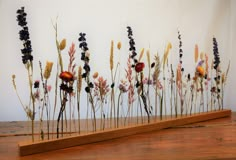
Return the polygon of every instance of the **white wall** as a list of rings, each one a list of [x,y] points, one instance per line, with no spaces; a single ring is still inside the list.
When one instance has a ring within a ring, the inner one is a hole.
[[[68,43],[75,42],[77,49],[77,57],[80,58],[80,53],[77,40],[80,32],[87,33],[88,44],[92,55],[91,64],[93,71],[98,70],[102,76],[110,77],[108,66],[109,66],[109,56],[110,40],[114,39],[115,42],[122,41],[122,55],[118,54],[114,57],[125,62],[128,54],[128,41],[127,37],[126,26],[129,25],[133,28],[137,49],[146,48],[150,48],[152,55],[158,51],[161,55],[168,41],[172,42],[173,48],[171,52],[173,62],[178,56],[178,49],[177,30],[179,29],[183,36],[184,64],[185,68],[192,67],[194,46],[197,42],[201,51],[207,52],[212,58],[212,37],[215,36],[218,40],[221,59],[224,69],[230,59],[231,61],[231,66],[227,89],[225,94],[226,96],[225,106],[236,111],[236,103],[234,99],[236,84],[234,81],[234,71],[236,71],[236,66],[234,62],[235,57],[236,31],[236,2],[232,0],[137,0],[78,0],[0,0],[0,104],[0,121],[23,120],[27,119],[13,89],[11,79],[11,74],[16,74],[19,91],[24,100],[27,102],[28,96],[26,73],[25,69],[21,61],[21,51],[22,45],[18,38],[18,34],[19,28],[16,21],[16,10],[23,5],[28,14],[27,19],[31,36],[35,66],[38,68],[37,60],[41,60],[44,64],[47,59],[56,62],[57,56],[54,32],[51,21],[55,21],[58,15],[59,39],[66,38]],[[41,79],[36,68],[35,79]],[[67,61],[67,52],[63,57],[65,62]],[[77,60],[77,65],[82,65],[81,61]],[[53,79],[49,82],[53,85]]]

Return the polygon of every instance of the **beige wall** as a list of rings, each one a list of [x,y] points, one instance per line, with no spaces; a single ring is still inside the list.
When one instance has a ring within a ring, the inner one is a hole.
[[[45,63],[46,59],[56,62],[57,55],[54,38],[54,31],[51,23],[58,15],[59,39],[66,38],[68,43],[75,42],[77,47],[77,57],[79,60],[80,54],[77,38],[80,32],[86,32],[91,55],[91,63],[94,72],[98,71],[105,77],[110,77],[109,70],[109,56],[110,40],[114,39],[115,42],[122,41],[122,53],[115,55],[116,60],[121,59],[121,68],[124,68],[128,52],[128,43],[126,29],[127,24],[132,26],[138,50],[142,48],[150,49],[152,56],[158,51],[161,56],[168,41],[172,43],[173,47],[171,53],[171,62],[175,65],[177,64],[178,50],[177,30],[179,29],[183,35],[184,65],[187,72],[192,72],[194,68],[193,61],[194,44],[198,43],[200,51],[208,53],[212,59],[212,37],[215,36],[218,41],[223,69],[225,69],[229,60],[231,60],[231,68],[226,91],[225,104],[228,107],[236,111],[236,102],[234,99],[236,87],[235,78],[236,64],[234,63],[235,55],[236,34],[235,30],[236,26],[236,2],[232,0],[148,0],[100,0],[96,1],[92,0],[17,0],[0,0],[0,103],[0,121],[7,120],[26,120],[25,114],[22,109],[13,89],[11,82],[11,75],[16,73],[19,91],[26,104],[28,97],[26,74],[24,67],[21,62],[21,57],[20,49],[22,44],[18,39],[18,32],[19,28],[16,22],[16,11],[20,6],[25,6],[28,14],[27,20],[28,20],[32,43],[35,67],[35,72],[34,79],[39,79],[38,68],[38,59]],[[67,53],[66,51],[63,56],[64,62],[68,62]],[[77,65],[82,65],[81,61],[77,60]],[[49,81],[53,86],[54,79]]]

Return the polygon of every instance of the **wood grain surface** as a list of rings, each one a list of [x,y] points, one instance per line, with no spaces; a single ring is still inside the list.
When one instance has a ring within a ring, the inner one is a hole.
[[[107,141],[79,146],[48,152],[28,156],[20,157],[19,155],[17,143],[20,141],[30,140],[30,136],[12,136],[0,137],[0,159],[18,159],[27,160],[32,159],[36,160],[43,159],[48,160],[59,159],[118,159],[122,159],[126,160],[131,159],[174,159],[178,160],[189,159],[236,159],[236,113],[232,113],[231,117],[222,118],[204,122],[196,123],[189,125],[175,127],[167,129],[140,134]]]
[[[124,127],[117,128],[113,129],[108,129],[104,131],[98,131],[94,133],[85,134],[79,135],[72,135],[74,136],[65,137],[57,139],[40,141],[36,142],[23,142],[19,143],[19,147],[20,155],[23,156],[38,153],[56,150],[81,145],[87,144],[104,141],[132,135],[137,134],[153,131],[160,130],[166,128],[174,127],[176,126],[189,124],[218,118],[229,116],[231,115],[231,110],[222,110],[218,111],[214,111],[205,113],[196,114],[189,116],[181,116],[177,118],[171,118],[164,120],[156,122],[152,122],[147,124],[143,124]]]

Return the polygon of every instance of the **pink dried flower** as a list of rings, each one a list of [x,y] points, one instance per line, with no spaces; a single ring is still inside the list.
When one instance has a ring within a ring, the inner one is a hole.
[[[52,87],[51,85],[48,85],[46,86],[47,92],[50,92]]]
[[[109,85],[107,84],[107,80],[103,80],[105,79],[103,77],[99,77],[94,83],[95,85],[94,96],[99,96],[102,101],[104,100],[104,98],[109,91]]]
[[[75,52],[76,52],[75,48],[75,44],[73,43],[72,43],[70,48],[69,49],[68,53],[70,58],[69,59],[68,71],[72,73],[73,73],[75,79],[75,74],[76,74],[75,70],[76,64],[74,64],[75,56]]]
[[[127,86],[127,85],[126,81],[122,80],[121,79],[121,83],[119,85],[120,92],[124,93],[128,91]]]
[[[129,83],[128,92],[128,100],[129,104],[132,104],[134,101],[134,87],[132,83],[133,78],[132,75],[132,68],[131,59],[129,56],[127,63],[127,69],[125,70],[126,72],[126,77]]]
[[[126,77],[129,83],[132,82],[132,78],[133,80],[132,75],[132,70],[131,59],[129,56],[127,63],[127,67],[129,67],[125,70],[126,72]]]
[[[163,87],[160,81],[158,79],[157,84],[157,86],[160,90],[164,88]]]
[[[132,104],[134,101],[134,87],[132,83],[131,83],[128,88],[128,100],[129,104]]]
[[[145,84],[149,85],[153,84],[153,82],[150,78],[149,80],[147,77],[143,80],[143,84]]]

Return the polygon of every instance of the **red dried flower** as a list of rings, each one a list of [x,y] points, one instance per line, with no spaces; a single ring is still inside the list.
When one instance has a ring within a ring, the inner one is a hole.
[[[68,82],[75,80],[74,79],[74,77],[72,73],[67,71],[63,71],[65,72],[61,72],[61,74],[59,76],[63,81]]]
[[[135,70],[136,72],[140,72],[143,71],[143,70],[145,66],[146,65],[142,62],[140,62],[135,65]]]

